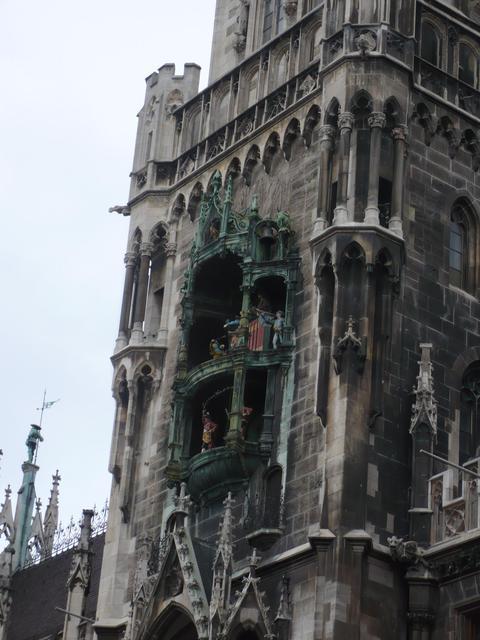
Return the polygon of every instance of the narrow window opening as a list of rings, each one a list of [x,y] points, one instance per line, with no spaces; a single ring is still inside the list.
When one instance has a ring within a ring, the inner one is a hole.
[[[459,79],[463,82],[472,86],[476,86],[477,64],[477,60],[472,50],[468,45],[461,43],[459,47]]]
[[[424,22],[422,26],[421,35],[421,57],[434,66],[439,66],[439,39],[435,30],[428,22]]]

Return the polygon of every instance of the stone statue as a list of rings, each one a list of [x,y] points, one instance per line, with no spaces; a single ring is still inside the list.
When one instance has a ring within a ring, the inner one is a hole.
[[[249,0],[240,0],[239,7],[239,13],[237,19],[237,26],[235,30],[235,39],[234,46],[235,50],[239,53],[245,49],[246,45],[248,25],[249,13]]]
[[[242,409],[241,425],[241,429],[242,439],[246,439],[248,423],[249,423],[250,417],[253,412],[253,408],[244,406]]]
[[[274,332],[272,347],[273,345],[273,349],[277,349],[279,344],[280,346],[283,342],[283,333],[285,325],[285,320],[283,314],[284,313],[280,310],[276,312],[275,319],[273,323],[273,334]]]
[[[40,433],[41,427],[32,423],[31,428],[26,441],[26,445],[28,450],[28,462],[33,463],[38,444],[44,440]]]
[[[214,447],[214,441],[213,443],[214,434],[218,427],[218,425],[211,419],[211,415],[208,411],[204,411],[202,415],[203,432],[202,437],[202,446],[201,451],[204,452],[210,450]]]

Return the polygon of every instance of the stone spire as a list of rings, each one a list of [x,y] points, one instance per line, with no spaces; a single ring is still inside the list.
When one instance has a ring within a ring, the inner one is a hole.
[[[59,517],[59,485],[61,478],[57,469],[56,474],[52,476],[52,488],[50,494],[49,502],[45,513],[43,529],[44,546],[42,556],[45,557],[49,557],[52,553],[55,533],[58,527]]]
[[[212,593],[210,605],[210,638],[213,639],[217,637],[220,630],[223,626],[228,614],[230,603],[231,579],[233,568],[233,522],[232,507],[234,503],[230,491],[224,503],[225,509],[220,528],[219,538],[213,564],[213,570]]]
[[[0,517],[0,538],[3,534],[7,540],[11,543],[14,533],[14,524],[12,507],[11,500],[11,495],[12,491],[9,484],[5,492],[5,498],[4,502],[1,506]]]
[[[412,408],[412,413],[410,429],[410,433],[413,434],[420,424],[427,425],[435,436],[437,432],[437,404],[434,395],[433,366],[431,362],[431,354],[432,344],[428,343],[420,344],[421,352],[421,359],[419,363],[419,374],[417,377],[417,385],[416,390],[414,387],[415,402]]]
[[[84,510],[82,521],[80,528],[80,536],[78,544],[74,552],[73,560],[67,584],[68,592],[66,608],[68,612],[65,618],[64,628],[62,636],[64,640],[77,640],[83,623],[89,621],[84,616],[84,608],[90,580],[91,568],[91,561],[92,521],[94,514],[94,510]]]

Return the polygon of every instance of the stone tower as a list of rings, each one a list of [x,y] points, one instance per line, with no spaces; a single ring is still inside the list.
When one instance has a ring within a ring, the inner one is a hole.
[[[140,112],[129,203],[112,209],[130,218],[120,325],[113,360],[116,408],[110,462],[112,495],[95,628],[99,639],[226,640],[467,639],[480,637],[480,578],[478,482],[480,446],[480,304],[479,140],[480,108],[479,75],[480,8],[469,0],[217,0],[209,86],[198,94],[199,68],[190,63],[179,77],[171,64],[148,76],[145,103]]]

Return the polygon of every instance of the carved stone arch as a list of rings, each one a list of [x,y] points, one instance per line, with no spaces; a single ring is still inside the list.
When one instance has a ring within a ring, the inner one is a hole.
[[[230,89],[230,83],[221,84],[213,93],[212,98],[213,105],[212,106],[212,116],[213,124],[210,128],[211,131],[218,129],[227,124],[229,119]]]
[[[300,122],[294,117],[289,123],[286,129],[284,134],[282,147],[286,160],[289,161],[291,157],[292,146],[297,139],[300,138],[301,134]]]
[[[184,105],[184,96],[182,92],[178,88],[172,90],[168,95],[165,101],[165,108],[168,115],[172,115],[176,109]]]
[[[145,358],[142,362],[137,365],[134,371],[133,376],[133,381],[137,382],[142,379],[149,377],[153,380],[155,373],[155,368],[152,362]]]
[[[353,260],[366,262],[366,253],[363,247],[356,241],[351,241],[343,250],[341,254],[340,258],[338,262],[341,263]]]
[[[472,155],[472,168],[475,172],[479,169],[480,165],[480,141],[477,134],[474,130],[470,129],[465,129],[461,136],[464,148]]]
[[[280,135],[276,132],[272,132],[269,137],[265,145],[262,160],[266,173],[269,174],[271,170],[274,157],[280,150]]]
[[[340,104],[337,98],[333,97],[329,103],[324,113],[324,124],[330,125],[336,127],[338,123],[338,116],[340,112]]]
[[[383,111],[386,117],[386,128],[391,129],[404,123],[405,117],[403,110],[400,105],[397,99],[393,96],[392,96],[385,100],[384,105]]]
[[[277,50],[273,52],[271,61],[270,62],[270,68],[276,71],[272,88],[282,85],[289,79],[289,63],[290,45],[289,43],[277,48]]]
[[[190,193],[188,201],[187,210],[189,217],[192,222],[196,219],[199,212],[200,203],[202,198],[203,192],[203,186],[201,182],[197,182],[193,187]]]
[[[195,146],[199,142],[201,135],[200,136],[201,118],[201,109],[200,105],[194,105],[191,109],[187,111],[184,117],[183,130],[184,130],[183,149],[185,151]]]
[[[371,113],[374,109],[374,102],[372,96],[366,90],[362,89],[357,92],[354,95],[351,99],[349,105],[349,110],[357,117],[358,117],[365,113]]]
[[[176,197],[172,206],[170,214],[170,222],[178,222],[185,212],[186,208],[186,204],[185,197],[181,192]]]
[[[315,280],[318,287],[319,280],[322,276],[322,272],[327,268],[332,268],[332,254],[328,248],[324,248],[318,258],[315,269]]]
[[[252,181],[252,175],[255,168],[260,162],[261,155],[259,147],[255,143],[249,150],[246,157],[244,165],[243,174],[247,185],[251,187]]]
[[[167,223],[163,221],[161,221],[155,225],[151,231],[149,237],[149,241],[152,246],[152,254],[157,255],[157,256],[164,251],[168,239],[169,227]]]
[[[319,106],[315,104],[310,107],[310,108],[305,118],[303,130],[303,137],[307,148],[311,145],[313,134],[313,132],[319,123],[321,119],[321,110]]]
[[[254,105],[258,98],[258,92],[259,64],[255,62],[249,69],[242,73],[241,84],[241,90],[239,93],[239,98],[242,102],[239,111],[242,111]]]
[[[241,161],[238,157],[234,157],[229,164],[225,176],[225,182],[227,183],[230,176],[234,182],[242,173]]]
[[[141,245],[143,240],[143,234],[140,228],[141,227],[137,227],[134,232],[132,236],[130,244],[129,251],[137,255],[139,254]]]
[[[155,640],[160,637],[163,640],[198,640],[198,634],[193,617],[190,611],[183,606],[175,602],[169,604],[149,628],[144,636],[146,640]]]
[[[447,140],[448,146],[448,154],[451,159],[455,157],[462,140],[460,131],[455,126],[450,117],[445,115],[440,118],[438,124],[438,132]]]
[[[211,175],[208,182],[204,193],[209,197],[212,193],[214,188],[221,188],[223,183],[223,179],[222,174],[217,168]]]
[[[305,29],[302,34],[302,43],[301,58],[305,66],[307,65],[318,57],[320,53],[317,41],[318,36],[322,33],[322,20],[318,19],[311,22]]]
[[[463,376],[465,372],[471,365],[480,360],[480,347],[471,347],[457,356],[451,368],[446,370],[447,376],[448,376],[446,381],[449,386],[456,390],[461,388]]]
[[[424,128],[425,144],[430,147],[431,141],[437,130],[437,118],[432,113],[429,107],[425,103],[420,103],[415,106],[412,116],[412,120],[416,121]]]

